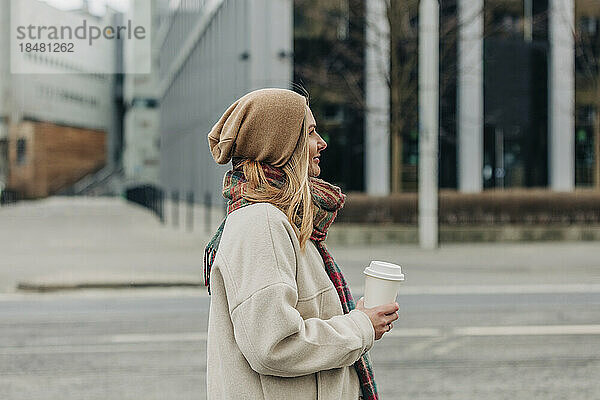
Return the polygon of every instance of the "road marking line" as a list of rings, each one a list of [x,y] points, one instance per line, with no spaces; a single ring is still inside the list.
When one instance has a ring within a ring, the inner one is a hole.
[[[432,351],[432,353],[438,356],[440,356],[448,353],[457,347],[463,344],[464,340],[464,337],[454,337],[454,338],[444,343],[442,343],[437,347],[435,347]]]
[[[115,335],[108,337],[107,341],[111,343],[136,343],[159,342],[184,342],[203,341],[207,340],[207,332],[195,332],[193,333],[185,333],[163,334],[129,334]]]
[[[392,337],[436,337],[441,335],[441,331],[439,329],[435,328],[393,328],[389,333],[385,333],[384,336],[387,337],[391,336]]]
[[[447,339],[447,337],[443,336],[438,336],[440,337],[435,337],[420,341],[416,343],[406,347],[403,351],[403,355],[410,355],[424,350],[438,343]]]
[[[452,331],[454,335],[459,336],[507,336],[530,335],[534,336],[555,335],[600,335],[600,325],[543,325],[535,326],[498,326],[476,327],[466,327],[454,328]]]
[[[425,294],[440,295],[481,294],[525,294],[558,293],[600,293],[600,284],[533,284],[529,285],[465,285],[443,286],[405,286],[400,288],[399,295],[427,295]],[[352,288],[355,293],[364,294],[364,286],[356,286]]]
[[[437,355],[445,354],[462,344],[462,339],[466,337],[497,336],[514,336],[525,335],[534,336],[557,335],[600,335],[600,325],[549,325],[545,326],[497,326],[475,327],[459,327],[443,333],[441,329],[431,328],[393,330],[384,336],[407,338],[424,337],[429,338],[406,347],[404,354],[410,354],[418,352],[440,343],[432,352]],[[73,343],[69,341],[80,337],[69,337],[43,338],[37,343],[23,343],[18,345],[0,346],[0,354],[4,354],[56,352],[67,352],[78,349],[76,352],[96,351],[93,346],[104,345],[136,344],[151,343],[169,343],[202,342],[207,341],[207,332],[185,332],[183,333],[159,334],[128,334],[87,337],[84,343]]]

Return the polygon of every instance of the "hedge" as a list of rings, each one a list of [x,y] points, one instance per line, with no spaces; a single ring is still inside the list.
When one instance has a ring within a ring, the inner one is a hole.
[[[537,189],[529,190],[519,190],[488,190],[475,194],[446,190],[440,190],[438,197],[438,212],[440,224],[451,225],[516,224],[600,224],[600,191],[590,190],[579,190],[572,192],[555,192]],[[350,223],[401,224],[412,225],[417,223],[418,193],[400,193],[387,196],[370,196],[363,193],[352,192],[347,194],[346,203],[339,213],[336,221]]]

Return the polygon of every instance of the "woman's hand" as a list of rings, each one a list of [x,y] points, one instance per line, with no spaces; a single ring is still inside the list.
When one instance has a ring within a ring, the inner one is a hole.
[[[399,306],[396,302],[378,306],[373,308],[364,308],[364,297],[361,297],[357,303],[356,308],[364,312],[369,316],[375,331],[375,340],[379,340],[383,335],[385,333],[389,331],[393,326],[392,322],[399,318],[398,312]]]

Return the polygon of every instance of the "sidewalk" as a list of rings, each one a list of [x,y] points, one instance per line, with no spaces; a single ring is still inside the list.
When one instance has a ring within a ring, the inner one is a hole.
[[[148,210],[119,198],[84,198],[54,197],[45,200],[26,202],[0,208],[0,293],[14,292],[20,284],[22,289],[38,291],[60,289],[94,287],[195,286],[203,291],[203,251],[209,237],[205,233],[197,232],[190,233],[164,225]],[[600,244],[596,242],[529,242],[524,244],[492,243],[465,243],[447,244],[434,251],[423,251],[415,245],[351,246],[331,244],[329,248],[354,291],[361,292],[363,281],[362,271],[370,260],[377,259],[401,264],[406,275],[405,288],[415,290],[429,290],[446,287],[464,291],[464,286],[525,285],[600,285]]]
[[[206,235],[175,230],[162,224],[149,210],[120,198],[52,197],[44,200],[24,202],[12,206],[0,208],[0,255],[0,292],[14,292],[19,284],[27,284],[32,290],[36,285],[41,290],[55,286],[73,286],[95,284],[104,284],[104,286],[148,283],[163,284],[175,283],[200,284],[202,279],[202,263],[204,246],[207,240]]]

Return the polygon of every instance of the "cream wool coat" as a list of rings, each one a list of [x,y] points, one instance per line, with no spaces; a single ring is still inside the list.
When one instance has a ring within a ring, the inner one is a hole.
[[[373,346],[375,333],[369,317],[357,308],[344,316],[339,297],[327,273],[322,259],[315,245],[309,239],[303,252],[292,227],[283,212],[269,203],[256,203],[231,212],[228,216],[210,275],[211,294],[207,346],[207,392],[209,400],[231,399],[304,400],[355,400],[360,398],[360,388],[357,374],[353,364]]]

